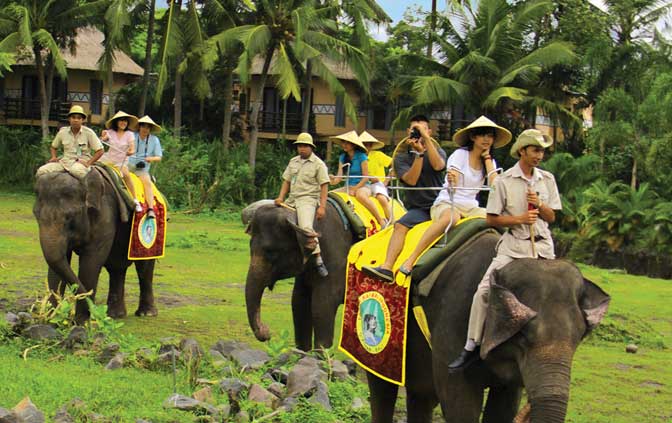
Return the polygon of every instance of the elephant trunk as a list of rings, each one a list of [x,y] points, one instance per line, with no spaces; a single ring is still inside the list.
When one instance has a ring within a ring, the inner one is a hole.
[[[560,345],[556,344],[549,347],[545,347],[543,352],[533,351],[523,372],[524,381],[531,407],[530,418],[531,423],[561,423],[565,421],[569,396],[571,365],[574,348],[568,345]]]
[[[265,288],[270,285],[271,273],[271,267],[264,258],[258,255],[252,255],[247,276],[245,292],[247,313],[250,326],[256,338],[260,341],[264,342],[270,339],[270,332],[267,326],[261,320],[261,301]]]
[[[77,293],[82,294],[88,291],[84,286],[72,269],[67,258],[68,242],[64,234],[63,234],[53,226],[46,226],[40,225],[40,243],[45,260],[51,269],[64,281],[68,284],[72,284],[77,286]]]

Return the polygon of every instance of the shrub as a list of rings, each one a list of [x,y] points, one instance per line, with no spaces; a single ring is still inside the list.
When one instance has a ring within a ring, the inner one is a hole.
[[[48,143],[42,141],[40,130],[31,128],[23,128],[4,126],[0,126],[0,184],[20,188],[27,188],[33,185],[35,173],[38,167],[45,163],[49,156],[48,150]]]

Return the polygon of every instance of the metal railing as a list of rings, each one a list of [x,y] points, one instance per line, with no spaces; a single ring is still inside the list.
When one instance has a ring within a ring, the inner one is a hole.
[[[264,132],[272,132],[281,133],[283,126],[283,111],[277,112],[260,111],[258,121],[259,129]],[[285,130],[287,134],[297,134],[301,132],[302,122],[302,113],[291,113],[287,112],[285,116]],[[311,113],[309,119],[309,132],[315,133],[315,117],[313,113]]]
[[[4,98],[0,105],[0,115],[6,119],[26,119],[37,120],[41,119],[40,100],[38,99]],[[60,121],[66,120],[67,114],[72,103],[58,100],[52,100],[49,111],[49,120]]]

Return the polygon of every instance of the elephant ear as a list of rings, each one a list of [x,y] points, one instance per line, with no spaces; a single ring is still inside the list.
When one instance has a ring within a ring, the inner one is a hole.
[[[489,352],[516,334],[533,318],[537,315],[537,312],[519,301],[517,297],[508,289],[493,282],[491,282],[486,320],[480,352],[481,358],[484,360]]]
[[[92,167],[85,179],[86,192],[85,201],[87,211],[97,213],[102,209],[102,200],[105,190],[105,184],[103,179],[96,168],[97,167]]]
[[[586,324],[586,331],[583,336],[587,336],[602,320],[606,313],[611,299],[609,295],[598,286],[589,280],[584,278],[583,281],[583,289],[579,301],[579,305],[583,313]]]

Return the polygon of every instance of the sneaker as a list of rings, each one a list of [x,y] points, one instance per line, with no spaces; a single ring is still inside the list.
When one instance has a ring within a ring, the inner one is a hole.
[[[394,282],[393,273],[391,270],[385,269],[380,266],[377,267],[363,266],[361,270],[370,276],[380,279],[385,282],[390,283]]]
[[[324,277],[328,276],[329,273],[321,257],[322,256],[317,256],[315,260],[316,269],[320,277]]]
[[[390,221],[387,219],[383,219],[383,221],[381,225],[381,230],[384,229],[385,229],[390,226]]]
[[[135,199],[134,201],[135,205],[135,212],[137,213],[141,213],[143,210],[143,208],[139,200]]]
[[[458,358],[448,365],[449,371],[455,371],[462,370],[468,367],[480,359],[480,347],[476,347],[474,351],[463,350],[458,357]]]
[[[153,208],[149,208],[147,212],[147,217],[148,219],[152,219],[156,218],[155,212],[154,212]]]

